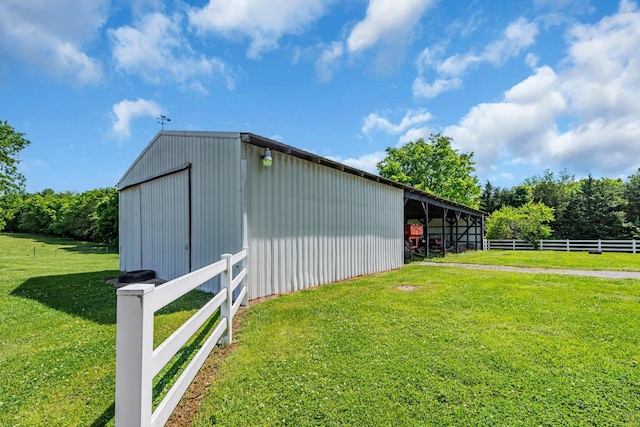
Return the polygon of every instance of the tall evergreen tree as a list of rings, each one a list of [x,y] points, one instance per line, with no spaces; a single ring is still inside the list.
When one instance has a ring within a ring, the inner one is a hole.
[[[551,226],[554,231],[554,236],[558,237],[564,235],[564,228],[566,224],[565,215],[569,200],[577,185],[573,175],[572,175],[565,169],[556,177],[553,172],[547,169],[542,175],[528,178],[523,183],[531,187],[532,202],[540,202],[550,207],[554,208],[555,215],[555,219]]]
[[[580,181],[579,189],[571,197],[566,211],[567,219],[563,237],[574,239],[614,239],[630,237],[630,229],[625,216],[626,201],[623,197],[623,184],[621,180],[615,180],[606,178],[598,180],[589,175],[589,177]]]
[[[490,181],[486,181],[481,194],[480,199],[480,209],[488,213],[491,213],[497,210],[502,206],[502,202],[500,197],[500,193],[501,189],[492,185]]]
[[[625,209],[627,219],[631,226],[632,237],[636,238],[640,238],[640,168],[636,173],[630,176],[628,181],[625,185],[624,196],[627,202],[626,211]]]

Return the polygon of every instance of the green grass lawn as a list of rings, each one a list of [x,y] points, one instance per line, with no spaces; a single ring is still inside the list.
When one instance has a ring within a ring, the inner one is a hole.
[[[551,275],[534,275],[413,265],[397,271],[360,278],[272,299],[251,307],[242,330],[236,334],[240,346],[230,355],[198,414],[195,425],[285,425],[478,426],[535,426],[640,425],[640,282],[632,280],[609,280]],[[401,290],[398,286],[413,286],[414,290]]]
[[[519,251],[493,250],[491,251],[471,251],[458,254],[449,253],[444,257],[428,258],[429,262],[452,262],[472,264],[483,264],[522,267],[530,267],[564,269],[595,270],[630,271],[640,271],[640,254],[606,252],[599,255],[590,254],[586,252],[535,251]]]
[[[238,346],[223,363],[196,418],[195,425],[417,425],[640,425],[640,281],[586,278],[546,274],[536,275],[411,265],[396,271],[354,279],[272,299],[248,307],[242,328],[234,333]],[[41,239],[34,236],[0,235],[0,425],[112,425],[115,381],[115,289],[104,281],[119,275],[117,257],[111,250],[66,240]],[[156,343],[166,337],[209,297],[197,292],[156,314]],[[171,381],[161,374],[156,380],[156,401]],[[476,253],[498,264],[494,256],[511,252]],[[569,257],[560,268],[569,268]]]
[[[116,298],[115,288],[104,281],[118,277],[118,256],[112,248],[64,239],[52,239],[26,235],[0,235],[0,373],[0,426],[98,425],[113,424],[115,381],[115,362]],[[193,313],[209,296],[195,291],[156,315],[156,341],[164,339]],[[157,396],[163,392],[170,381],[161,374],[156,379]]]

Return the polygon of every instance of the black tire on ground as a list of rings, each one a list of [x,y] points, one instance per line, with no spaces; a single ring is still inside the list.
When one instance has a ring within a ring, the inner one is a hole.
[[[120,274],[119,279],[119,283],[136,283],[145,281],[156,278],[155,272],[152,270],[136,270],[134,271],[127,272]]]

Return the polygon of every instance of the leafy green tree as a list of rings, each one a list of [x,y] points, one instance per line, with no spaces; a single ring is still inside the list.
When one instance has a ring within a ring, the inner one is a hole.
[[[554,219],[554,209],[546,206],[541,203],[529,202],[518,208],[510,206],[506,206],[494,212],[488,217],[485,225],[486,239],[520,239],[528,241],[537,249],[539,246],[539,240],[548,238],[551,234],[552,230],[548,224]]]
[[[93,241],[112,244],[117,243],[118,233],[118,191],[114,188],[92,190],[82,193],[63,192],[57,193],[49,188],[39,193],[27,195],[11,194],[0,198],[0,225],[7,222],[5,229],[12,231],[66,237],[87,241]],[[12,215],[10,221],[3,221],[3,213],[11,210]]]
[[[18,223],[23,203],[24,203],[24,194],[17,192],[10,192],[0,197],[0,231],[18,231]]]
[[[387,156],[376,165],[381,176],[434,194],[443,198],[477,208],[481,189],[475,173],[475,163],[472,159],[474,153],[459,153],[451,147],[452,138],[438,134],[431,134],[427,142],[422,138],[398,148],[390,147],[386,149]]]
[[[54,234],[54,225],[58,218],[60,206],[60,204],[56,199],[55,193],[51,189],[47,189],[39,193],[34,194],[26,198],[24,202],[19,224],[19,231],[36,234],[47,235]]]
[[[96,211],[97,207],[107,196],[107,190],[103,189],[96,189],[77,194],[73,194],[60,210],[58,219],[53,230],[55,234],[66,237],[70,237],[85,241],[92,240],[96,229],[97,215]]]
[[[117,244],[118,240],[119,221],[118,208],[119,195],[115,188],[110,188],[105,190],[105,194],[103,198],[98,204],[95,209],[96,219],[96,224],[93,236],[93,240],[105,243],[113,244]]]
[[[577,188],[577,184],[574,178],[566,169],[562,171],[556,176],[554,173],[547,169],[542,175],[528,178],[523,183],[531,188],[531,196],[533,202],[540,202],[550,207],[554,208],[555,216],[554,222],[550,224],[554,231],[555,236],[560,237],[566,234],[563,232],[567,221],[571,221],[571,217],[565,220],[565,214],[570,198]]]
[[[19,163],[18,154],[31,142],[25,138],[23,133],[18,132],[5,121],[0,121],[0,196],[19,190],[24,188],[24,176],[18,172],[17,167]]]

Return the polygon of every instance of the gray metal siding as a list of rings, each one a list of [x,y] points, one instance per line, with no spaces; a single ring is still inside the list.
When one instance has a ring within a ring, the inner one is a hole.
[[[140,189],[138,185],[119,192],[119,267],[121,271],[130,271],[137,270],[142,268],[141,252],[141,233],[140,210]]]
[[[236,253],[242,249],[242,201],[240,159],[240,135],[236,137],[205,137],[190,148],[192,156],[192,271],[219,260],[223,253]],[[219,280],[217,279],[202,286],[202,290],[216,292],[219,288]],[[194,140],[190,139],[184,144],[190,147]]]
[[[139,211],[141,216],[140,224],[146,224],[147,232],[157,233],[155,241],[173,247],[173,256],[143,236],[142,260],[136,268],[151,268],[164,271],[164,279],[173,279],[184,264],[184,245],[178,244],[176,227],[190,228],[191,271],[219,260],[221,253],[235,253],[241,249],[240,135],[229,133],[195,132],[166,132],[160,134],[152,141],[129,169],[119,184],[122,203],[120,207],[122,225],[127,229],[135,228],[131,212],[135,210],[132,190],[140,186],[144,195],[146,185],[153,185],[153,196],[141,198]],[[173,199],[161,202],[171,204],[190,204],[189,209],[180,213],[164,209],[155,202],[163,199],[165,193],[173,194]],[[135,244],[132,238],[121,234],[125,238],[121,242],[122,252],[130,253]],[[180,224],[170,225],[172,220],[163,217],[172,216],[177,220],[178,215],[185,215]],[[204,285],[205,290],[216,291],[217,281]],[[164,179],[175,175],[181,176],[181,183],[177,184],[173,179]],[[167,226],[154,227],[150,224],[169,221]],[[121,270],[130,270],[128,261],[121,263]],[[153,179],[180,168],[184,171]],[[161,265],[166,263],[173,266],[166,269]]]
[[[273,167],[262,167],[260,158],[265,150],[252,145],[243,144],[247,161],[247,209],[249,236],[249,298],[253,298],[294,291],[355,276],[398,268],[403,264],[403,194],[402,190],[273,151]]]
[[[189,205],[188,192],[189,170],[183,171],[144,183],[140,185],[142,213],[141,217],[142,243],[142,265],[146,268],[154,270],[158,277],[167,279],[181,276],[189,272]]]

